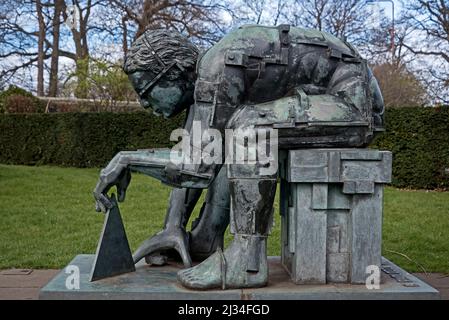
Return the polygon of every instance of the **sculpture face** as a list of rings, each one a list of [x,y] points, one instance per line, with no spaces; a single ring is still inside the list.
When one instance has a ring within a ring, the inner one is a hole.
[[[163,115],[166,119],[174,116],[190,106],[194,101],[193,96],[194,86],[193,82],[187,77],[174,80],[169,80],[163,75],[156,75],[150,71],[137,71],[128,75],[133,86],[139,97],[141,105],[145,108],[152,108],[154,114],[159,115]]]

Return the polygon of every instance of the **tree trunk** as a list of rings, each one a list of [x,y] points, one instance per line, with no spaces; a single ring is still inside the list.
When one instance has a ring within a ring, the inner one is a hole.
[[[79,31],[75,29],[72,29],[73,38],[75,43],[76,53],[76,72],[78,80],[77,87],[75,94],[77,98],[87,98],[89,89],[88,79],[89,71],[89,53],[87,37],[87,26],[91,8],[92,6],[91,0],[88,0],[86,6],[84,16],[80,14],[79,21]],[[81,12],[81,9],[77,1],[76,3]]]
[[[88,57],[84,57],[84,58],[78,56],[77,60],[76,61],[76,67],[77,85],[75,91],[75,96],[78,98],[83,99],[88,98],[89,86],[88,80],[89,66],[89,61]]]
[[[58,73],[59,51],[60,23],[61,25],[60,16],[64,5],[62,0],[55,0],[54,12],[53,23],[53,38],[51,59],[50,72],[50,79],[48,96],[56,97],[58,92]]]
[[[122,19],[122,23],[123,35],[122,44],[123,52],[124,56],[126,56],[128,51],[128,42],[127,37],[128,39],[128,33],[127,24],[128,18],[125,16],[123,16]]]
[[[38,18],[38,23],[39,27],[38,34],[38,49],[37,72],[38,70],[37,77],[37,96],[44,96],[44,64],[45,54],[44,50],[45,30],[45,23],[42,10],[43,10],[41,0],[36,0],[36,10]]]

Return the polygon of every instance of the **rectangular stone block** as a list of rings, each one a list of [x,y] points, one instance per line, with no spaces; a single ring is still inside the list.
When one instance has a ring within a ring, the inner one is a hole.
[[[297,230],[296,219],[295,208],[291,207],[290,207],[288,213],[289,211],[288,220],[288,244],[289,252],[291,253],[295,253],[296,247],[296,228]]]
[[[343,193],[341,184],[337,184],[333,183],[335,184],[329,184],[328,187],[328,208],[329,210],[336,209],[350,209],[352,204],[352,197]]]
[[[337,253],[339,252],[340,244],[340,226],[331,226],[333,227],[328,227],[327,232],[327,250],[328,254],[331,253]]]
[[[341,158],[340,152],[336,151],[329,151],[328,156],[328,182],[339,182],[340,180],[340,176],[341,170],[340,166]]]
[[[320,182],[328,182],[328,154],[325,152],[316,152],[313,150],[304,149],[306,150],[300,150],[290,151],[288,159],[287,170],[288,181],[293,182],[301,181]]]
[[[344,283],[348,282],[349,278],[349,271],[350,253],[329,253],[327,256],[327,270],[326,279],[328,283]]]
[[[283,160],[286,179],[290,182],[316,183],[323,182],[370,181],[377,183],[387,183],[391,182],[391,178],[392,156],[391,152],[366,149],[302,149],[288,151],[287,161]]]
[[[351,216],[349,210],[328,210],[327,212],[328,238],[327,251],[334,253],[346,253],[350,252],[350,232],[349,228]]]
[[[366,268],[371,265],[381,266],[382,217],[383,193],[383,186],[376,186],[375,191],[373,195],[354,195],[353,206],[351,214],[352,220],[352,237],[351,260],[351,283],[365,283],[367,275]]]
[[[342,161],[342,169],[341,176],[342,181],[369,181],[377,183],[387,183],[391,182],[391,169],[386,171],[385,163],[380,161]]]
[[[326,214],[324,210],[312,210],[311,206],[312,194],[312,186],[308,185],[298,184],[296,188],[297,206],[295,211],[296,217],[296,242],[294,263],[295,263],[293,278],[294,282],[298,284],[322,283],[326,283],[326,243],[327,227]]]
[[[282,262],[291,275],[293,282],[300,284],[321,284],[327,282],[363,284],[366,279],[366,268],[371,265],[381,266],[381,243],[383,200],[383,184],[391,182],[391,153],[386,151],[358,149],[307,149],[285,151],[282,155],[282,190],[289,195],[281,194],[282,207],[288,206],[288,210],[281,210],[288,216],[281,221],[289,226],[281,229],[288,235],[283,236]]]
[[[312,197],[312,209],[317,210],[324,210],[328,208],[328,184],[319,183],[315,183],[313,184]]]
[[[380,161],[382,160],[385,153],[384,151],[373,150],[367,149],[354,149],[350,150],[344,150],[340,152],[340,156],[341,160],[371,160]]]

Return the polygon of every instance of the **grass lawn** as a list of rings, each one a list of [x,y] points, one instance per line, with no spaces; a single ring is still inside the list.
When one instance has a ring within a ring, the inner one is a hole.
[[[35,167],[0,165],[0,269],[11,268],[62,268],[78,253],[94,253],[103,222],[103,214],[95,212],[93,199],[91,193],[98,177],[99,169],[85,169],[50,167]],[[383,255],[411,272],[422,271],[421,265],[427,272],[440,272],[449,273],[449,192],[406,191],[387,187],[385,194],[385,208],[383,230]],[[140,242],[160,230],[163,224],[168,196],[170,188],[146,176],[134,175],[125,202],[120,205],[122,215],[132,250],[136,249]],[[278,213],[278,201],[275,202],[275,228],[269,240],[268,255],[280,255],[280,221]],[[228,233],[226,239],[228,243],[231,238]],[[196,209],[196,215],[199,210],[199,204]]]

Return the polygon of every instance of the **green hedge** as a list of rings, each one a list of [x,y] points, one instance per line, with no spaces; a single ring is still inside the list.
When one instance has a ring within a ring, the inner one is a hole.
[[[386,132],[377,137],[370,146],[374,148],[393,151],[393,178],[392,185],[402,188],[431,189],[449,189],[449,107],[438,107],[432,108],[414,107],[412,108],[394,108],[386,110]]]
[[[0,92],[0,114],[6,113],[10,113],[23,112],[22,109],[29,110],[26,112],[44,112],[45,108],[45,104],[30,92],[17,86],[11,85],[8,89]]]
[[[172,145],[169,140],[169,135],[173,129],[182,127],[184,113],[175,119],[167,120],[142,111],[138,113],[72,113],[50,114],[8,114],[0,115],[0,162],[10,164],[49,164],[80,167],[103,167],[120,150],[134,150],[139,148],[168,147]],[[421,108],[395,108],[386,110],[387,131],[376,138],[370,147],[393,151],[393,185],[398,187],[435,189],[442,188],[449,188],[449,107],[431,108]]]
[[[167,147],[171,146],[169,139],[170,133],[173,129],[182,127],[184,114],[170,120],[154,116],[146,112],[128,113],[106,113],[18,114],[8,114],[0,115],[0,162],[8,164],[23,164],[27,165],[46,164],[80,167],[93,167],[104,166],[118,152],[122,150],[134,150],[139,148],[162,147]]]

